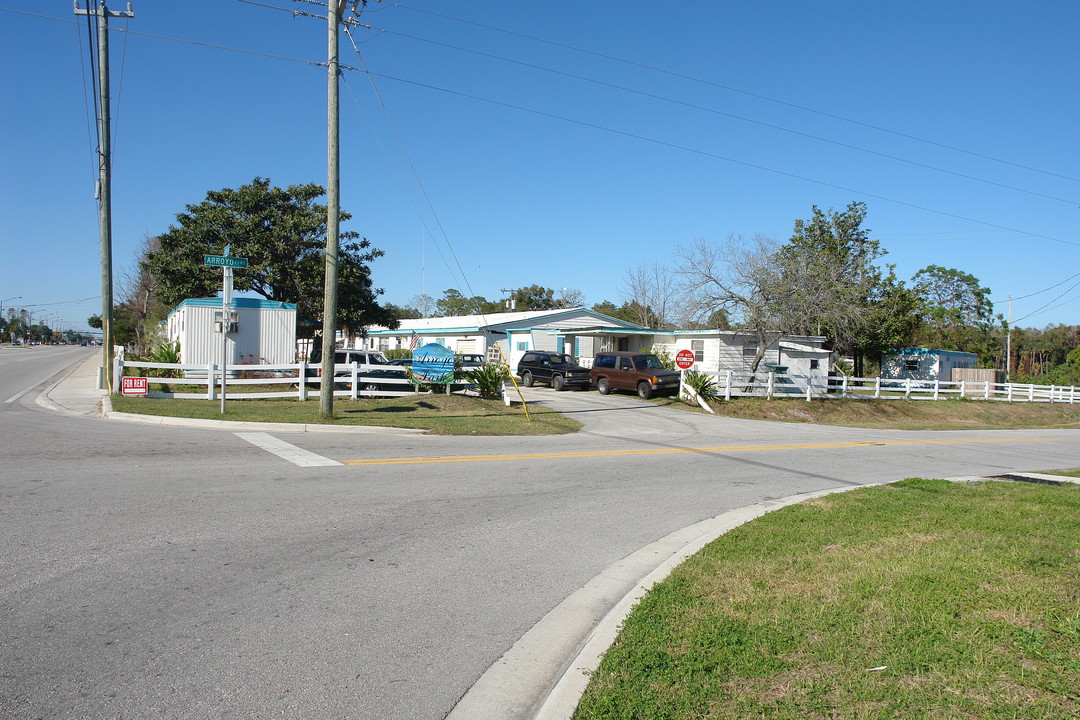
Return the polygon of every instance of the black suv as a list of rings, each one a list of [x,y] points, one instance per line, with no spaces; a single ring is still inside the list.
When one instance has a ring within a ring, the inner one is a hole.
[[[567,386],[576,386],[582,389],[588,389],[591,383],[588,369],[577,364],[573,356],[555,352],[528,351],[524,354],[518,364],[517,373],[526,387],[531,387],[536,381],[548,383],[555,391],[561,391]]]
[[[643,399],[649,399],[657,394],[673,394],[679,391],[681,373],[665,368],[656,355],[645,352],[617,352],[600,352],[595,356],[591,372],[591,379],[596,383],[599,393],[606,395],[613,389],[635,391]]]

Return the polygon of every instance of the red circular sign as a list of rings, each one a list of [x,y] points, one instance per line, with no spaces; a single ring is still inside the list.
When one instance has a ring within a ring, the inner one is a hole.
[[[677,352],[675,363],[681,369],[689,369],[694,365],[695,359],[694,353],[690,350],[684,349]]]

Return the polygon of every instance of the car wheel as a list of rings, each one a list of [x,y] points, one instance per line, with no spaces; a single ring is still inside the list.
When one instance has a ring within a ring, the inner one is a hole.
[[[551,383],[551,387],[556,391],[562,391],[564,388],[564,380],[563,376],[557,374],[552,376]]]
[[[640,382],[637,387],[637,392],[640,398],[644,400],[650,399],[653,395],[653,389],[649,384],[645,382]]]
[[[532,373],[527,371],[522,375],[522,384],[526,387],[532,387],[534,383],[534,379]]]
[[[598,392],[602,395],[606,395],[610,394],[611,390],[608,380],[605,378],[600,378],[597,382],[597,386]]]
[[[366,397],[370,397],[380,392],[381,388],[378,384],[367,382],[369,383],[362,383],[359,388],[358,393],[359,394]]]

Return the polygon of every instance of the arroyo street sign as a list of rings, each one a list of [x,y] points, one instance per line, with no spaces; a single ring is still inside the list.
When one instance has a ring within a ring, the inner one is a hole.
[[[227,256],[204,255],[204,265],[217,267],[244,268],[248,268],[248,262],[247,258]]]

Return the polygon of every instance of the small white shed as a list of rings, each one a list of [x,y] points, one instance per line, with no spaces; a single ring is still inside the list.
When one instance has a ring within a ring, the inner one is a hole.
[[[228,364],[291,364],[296,362],[296,305],[255,298],[234,298],[232,302],[233,320],[236,324],[235,331],[228,333],[226,351]],[[215,331],[215,324],[220,321],[222,298],[185,299],[169,315],[166,321],[166,331],[169,342],[180,341],[181,363],[202,365],[221,362],[221,334]]]

